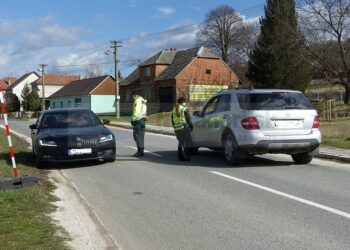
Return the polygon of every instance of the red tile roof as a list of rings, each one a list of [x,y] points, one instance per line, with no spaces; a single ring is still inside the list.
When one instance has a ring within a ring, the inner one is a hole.
[[[8,86],[9,85],[5,82],[7,81],[1,80],[0,81],[0,86],[2,90],[5,90]]]
[[[54,74],[45,74],[44,79],[44,80],[45,85],[66,85],[71,82],[73,81],[80,80],[80,76],[76,75],[55,74]],[[34,82],[34,84],[41,85],[42,83],[42,77],[39,78],[39,79]]]
[[[91,93],[95,88],[108,78],[112,76],[109,75],[106,75],[102,76],[91,78],[74,81],[73,81],[56,92],[49,97],[50,98],[51,98],[80,95],[87,95]]]
[[[17,77],[5,76],[7,77],[4,77],[0,80],[4,80],[7,84],[11,85],[10,84],[14,83],[17,79]]]

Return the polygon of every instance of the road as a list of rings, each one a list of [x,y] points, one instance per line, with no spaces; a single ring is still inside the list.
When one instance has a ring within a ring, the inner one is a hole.
[[[188,163],[177,162],[176,139],[170,136],[146,134],[146,149],[150,152],[142,159],[130,157],[135,151],[131,131],[113,128],[117,141],[117,159],[115,163],[59,166],[78,189],[122,249],[280,249],[350,249],[350,165],[315,159],[308,165],[294,165],[290,157],[283,155],[267,155],[263,157],[252,157],[239,168],[227,167],[220,153],[204,149]],[[11,129],[29,136],[28,122],[10,121]]]

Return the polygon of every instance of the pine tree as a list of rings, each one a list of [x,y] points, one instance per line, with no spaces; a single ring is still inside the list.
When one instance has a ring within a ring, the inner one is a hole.
[[[272,88],[286,88],[304,90],[311,79],[311,67],[302,55],[302,44],[303,40],[298,29],[297,15],[295,9],[295,4],[294,0],[267,0],[267,4],[265,7],[265,17],[260,20],[261,32],[255,45],[250,54],[247,77],[254,83],[255,87]]]
[[[30,93],[30,88],[27,83],[22,90],[21,95],[22,102],[21,104],[22,106],[24,111],[29,111],[29,106],[27,98]]]

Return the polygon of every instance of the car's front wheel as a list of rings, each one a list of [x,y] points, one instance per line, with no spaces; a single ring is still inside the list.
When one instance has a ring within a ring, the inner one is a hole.
[[[226,162],[230,165],[234,166],[238,166],[242,161],[242,159],[240,158],[238,158],[237,151],[237,145],[233,135],[231,133],[227,135],[224,140],[224,154]]]
[[[307,164],[311,162],[313,158],[313,156],[308,153],[301,153],[297,154],[293,154],[291,155],[293,160],[296,164]]]

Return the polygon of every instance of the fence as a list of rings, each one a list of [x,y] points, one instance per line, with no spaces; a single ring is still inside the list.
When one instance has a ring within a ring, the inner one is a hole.
[[[328,92],[319,92],[305,93],[306,96],[312,101],[330,100],[334,100],[338,102],[344,102],[345,95],[345,91],[330,91]]]

